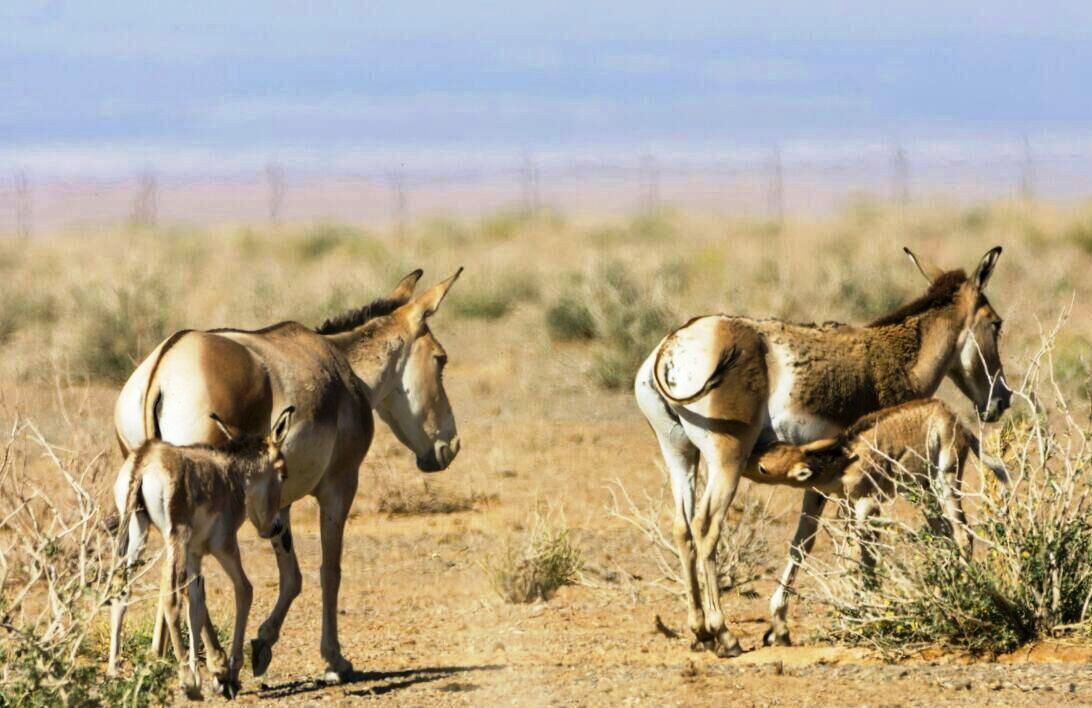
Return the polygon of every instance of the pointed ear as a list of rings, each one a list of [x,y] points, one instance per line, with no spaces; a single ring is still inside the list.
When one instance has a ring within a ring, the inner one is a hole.
[[[402,278],[397,285],[392,291],[389,297],[392,300],[405,303],[409,301],[412,297],[417,284],[423,274],[423,270],[417,269]]]
[[[273,445],[279,448],[283,444],[290,426],[291,418],[295,408],[294,406],[287,406],[281,413],[271,429],[270,438]]]
[[[236,436],[230,431],[226,425],[215,412],[210,414],[210,418],[217,426],[228,441],[233,441]]]
[[[801,446],[801,450],[807,453],[827,452],[842,445],[842,441],[837,438],[828,438],[811,442]]]
[[[918,269],[925,279],[931,284],[944,272],[936,266],[936,265],[925,259],[917,257],[908,247],[904,247],[904,251],[911,261]]]
[[[411,323],[418,327],[422,325],[426,319],[435,314],[450,288],[458,278],[464,268],[460,267],[451,277],[433,286],[423,294],[400,309],[406,309]]]
[[[996,246],[985,254],[978,266],[973,277],[974,282],[979,291],[983,291],[991,276],[997,261],[1002,251],[1002,246]]]

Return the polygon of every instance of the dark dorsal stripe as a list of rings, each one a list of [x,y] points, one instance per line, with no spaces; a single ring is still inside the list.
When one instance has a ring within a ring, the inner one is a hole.
[[[406,300],[385,298],[379,298],[361,308],[350,310],[340,315],[328,319],[319,326],[315,328],[315,332],[322,335],[336,334],[354,329],[373,319],[389,315],[406,303]]]
[[[938,277],[930,286],[926,293],[915,300],[872,322],[868,326],[875,327],[898,324],[916,315],[953,304],[958,291],[967,280],[966,272],[960,269],[946,272]]]

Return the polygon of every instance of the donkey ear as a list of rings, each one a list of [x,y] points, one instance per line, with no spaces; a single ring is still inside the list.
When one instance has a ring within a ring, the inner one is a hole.
[[[210,414],[210,418],[217,426],[222,433],[227,439],[229,441],[233,441],[236,437],[229,429],[219,416],[214,412]]]
[[[283,444],[290,426],[291,418],[295,408],[294,406],[287,406],[281,413],[271,429],[270,437],[273,444],[278,448]]]
[[[450,288],[459,277],[464,268],[460,267],[451,277],[433,286],[418,298],[404,306],[408,311],[411,321],[419,325],[423,324],[425,320],[435,314]]]
[[[931,284],[944,272],[935,265],[926,259],[920,258],[907,247],[904,247],[904,251],[926,280]]]
[[[974,281],[976,286],[980,291],[984,289],[991,276],[997,261],[1002,251],[1002,246],[996,246],[985,254],[978,266],[974,275]]]
[[[814,453],[830,451],[842,445],[842,441],[838,438],[827,438],[814,441],[800,447],[806,453]]]
[[[423,274],[423,270],[417,269],[402,278],[397,285],[392,291],[389,297],[392,300],[404,303],[409,301],[413,294],[417,284]]]

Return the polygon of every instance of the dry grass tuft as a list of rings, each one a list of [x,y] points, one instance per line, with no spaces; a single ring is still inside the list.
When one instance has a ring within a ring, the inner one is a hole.
[[[499,503],[499,496],[494,493],[486,493],[475,490],[464,492],[453,490],[444,485],[439,486],[431,484],[421,476],[401,480],[389,470],[380,474],[373,492],[375,499],[375,510],[379,513],[394,515],[414,515],[447,514],[471,511]]]
[[[547,600],[562,586],[575,584],[583,567],[582,553],[572,539],[570,530],[562,524],[552,524],[540,514],[535,513],[528,532],[518,541],[509,540],[499,557],[486,559],[482,565],[488,575],[494,589],[506,603],[529,603],[538,600]]]
[[[0,522],[0,636],[0,706],[75,706],[164,704],[169,701],[173,666],[149,656],[150,637],[143,643],[129,639],[127,649],[133,672],[124,678],[105,676],[106,645],[102,643],[101,624],[109,621],[108,603],[120,593],[130,593],[132,579],[124,579],[114,552],[114,538],[103,528],[101,511],[89,490],[100,460],[64,462],[30,422],[18,424],[6,443],[0,463],[0,496],[6,512]],[[27,444],[36,446],[51,460],[63,482],[48,487],[21,471]]]

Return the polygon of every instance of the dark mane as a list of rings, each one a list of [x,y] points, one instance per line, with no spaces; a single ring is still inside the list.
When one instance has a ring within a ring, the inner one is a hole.
[[[315,332],[322,335],[336,334],[356,328],[375,318],[389,315],[406,303],[401,299],[380,298],[360,308],[351,310],[335,317],[328,319],[321,325],[315,328]]]
[[[245,459],[256,458],[266,450],[265,437],[260,435],[241,434],[219,445],[214,445],[206,443],[195,443],[176,447],[183,449],[206,450],[219,452],[231,456]]]
[[[890,313],[870,323],[868,327],[876,327],[901,323],[912,316],[952,304],[960,288],[967,280],[966,272],[960,269],[946,272],[936,278],[925,293],[920,297],[902,306]]]

